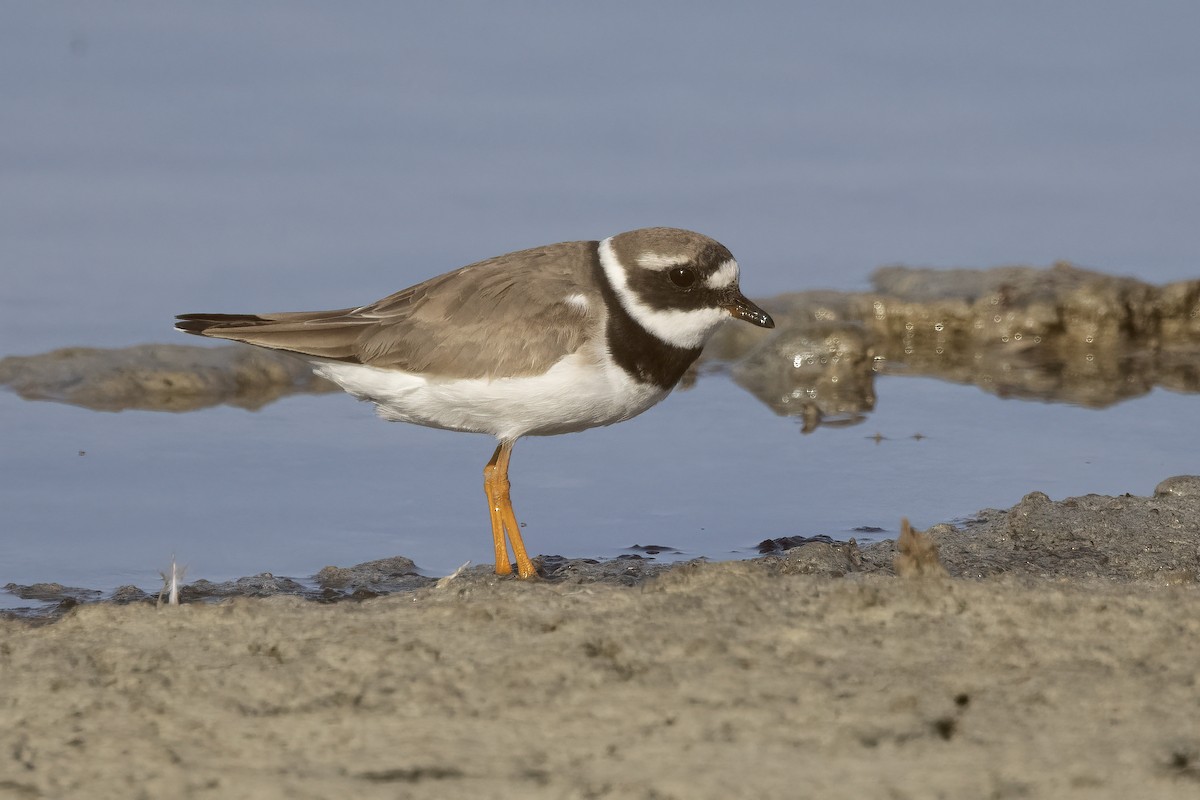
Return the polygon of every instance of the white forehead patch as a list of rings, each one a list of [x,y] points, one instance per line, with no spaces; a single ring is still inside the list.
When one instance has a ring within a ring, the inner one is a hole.
[[[580,293],[574,293],[564,298],[564,302],[569,305],[585,311],[588,309],[589,303],[588,298],[584,295]]]
[[[668,255],[650,252],[646,252],[638,255],[637,260],[639,266],[649,269],[660,269],[688,263],[686,258],[683,258],[678,255]]]
[[[670,310],[657,309],[642,301],[628,283],[626,271],[613,249],[610,238],[599,242],[599,259],[604,273],[622,306],[638,324],[661,341],[679,348],[690,349],[702,347],[719,325],[732,317],[722,308],[716,307],[687,310],[678,309]],[[666,264],[680,263],[671,260]]]
[[[739,277],[739,267],[736,260],[731,259],[722,263],[721,266],[704,280],[704,285],[708,288],[716,290],[727,288],[736,285]]]

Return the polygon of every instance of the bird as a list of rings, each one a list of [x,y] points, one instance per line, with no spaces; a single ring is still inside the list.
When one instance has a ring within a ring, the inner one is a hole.
[[[359,399],[373,402],[381,418],[449,430],[490,434],[498,443],[483,472],[498,575],[511,575],[510,546],[519,579],[538,575],[527,553],[512,505],[508,472],[513,446],[520,437],[556,435],[617,423],[639,415],[666,397],[698,357],[705,343],[727,320],[742,320],[763,328],[774,328],[772,317],[740,292],[738,263],[726,247],[708,236],[680,228],[652,227],[623,232],[601,240],[563,242],[510,253],[464,266],[362,306],[326,311],[253,314],[188,313],[176,317],[176,328],[185,333],[235,341],[295,354],[309,361],[314,371]]]

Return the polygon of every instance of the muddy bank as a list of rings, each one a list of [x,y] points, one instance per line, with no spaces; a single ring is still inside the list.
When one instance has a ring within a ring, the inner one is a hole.
[[[950,578],[927,569],[933,549],[910,546],[899,562],[892,542],[861,549],[850,543],[815,542],[747,562],[691,563],[638,575],[645,563],[542,561],[548,578],[527,583],[495,578],[482,569],[361,602],[320,603],[283,595],[158,608],[149,602],[84,604],[50,626],[0,620],[0,795],[31,798],[77,796],[181,797],[644,798],[812,797],[1191,798],[1200,790],[1200,587],[1200,477],[1165,480],[1154,497],[1081,497],[1054,503],[1035,493],[1007,511],[985,511],[965,527],[938,526],[930,533]],[[407,570],[402,559],[359,570],[322,572],[341,591],[381,586]]]
[[[1055,502],[1041,492],[1032,492],[1009,510],[982,509],[964,523],[936,525],[926,531],[948,576],[975,579],[1005,575],[1027,579],[1103,579],[1110,582],[1164,585],[1195,584],[1200,580],[1200,476],[1177,476],[1161,481],[1152,497],[1087,495]],[[328,603],[412,592],[450,581],[449,577],[422,575],[412,560],[397,555],[349,567],[327,566],[312,576],[284,576],[268,573],[217,583],[202,578],[182,585],[178,595],[182,603],[283,596]],[[809,574],[839,577],[857,574],[895,575],[896,542],[890,539],[861,548],[854,540],[838,541],[822,536],[809,539],[766,540],[758,546],[765,555],[750,562],[766,574]],[[45,582],[28,585],[8,584],[2,589],[32,603],[24,607],[0,610],[0,615],[37,623],[53,621],[83,605],[96,602],[162,604],[164,595],[125,585],[108,594],[98,589]],[[636,586],[688,566],[657,563],[652,556],[630,555],[607,561],[541,555],[534,558],[541,580],[550,584]],[[459,587],[493,584],[492,565],[478,565],[458,572],[452,579]]]

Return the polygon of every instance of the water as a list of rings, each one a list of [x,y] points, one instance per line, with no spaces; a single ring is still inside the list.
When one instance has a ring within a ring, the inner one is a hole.
[[[860,289],[878,263],[980,266],[1065,259],[1155,282],[1197,277],[1200,255],[1194,218],[1200,203],[1200,56],[1192,41],[1200,13],[1192,3],[999,5],[861,3],[809,10],[788,4],[703,9],[682,3],[564,7],[265,4],[22,4],[6,9],[0,31],[0,355],[171,340],[170,316],[181,311],[305,309],[359,304],[471,260],[557,239],[594,238],[649,224],[685,225],[717,236],[739,256],[749,296],[812,288]],[[998,399],[972,388],[888,375],[879,381],[877,409],[863,425],[801,434],[720,375],[620,427],[518,444],[513,463],[514,499],[533,551],[609,557],[636,543],[672,544],[686,556],[746,554],[760,537],[895,528],[902,513],[923,525],[1014,502],[1024,493],[1149,492],[1161,477],[1197,470],[1196,397],[1157,391],[1103,411]],[[374,421],[366,407],[340,395],[292,397],[253,413],[223,407],[189,414],[99,413],[0,394],[0,581],[152,586],[173,552],[194,577],[217,579],[267,570],[288,575],[402,552],[435,574],[491,557],[480,479],[490,440]]]

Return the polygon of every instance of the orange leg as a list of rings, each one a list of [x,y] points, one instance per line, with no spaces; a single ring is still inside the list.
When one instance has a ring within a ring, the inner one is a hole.
[[[499,501],[495,488],[495,472],[502,445],[498,445],[491,458],[484,469],[484,487],[487,498],[495,551],[495,571],[497,575],[506,575],[512,572],[505,540],[504,524],[499,505]]]
[[[511,546],[517,565],[518,576],[523,579],[534,577],[536,572],[526,552],[510,498],[510,483],[508,479],[508,469],[513,443],[509,441],[501,441],[484,469],[484,487],[488,500],[496,560],[495,572],[499,575],[506,575],[511,573],[505,536]]]

